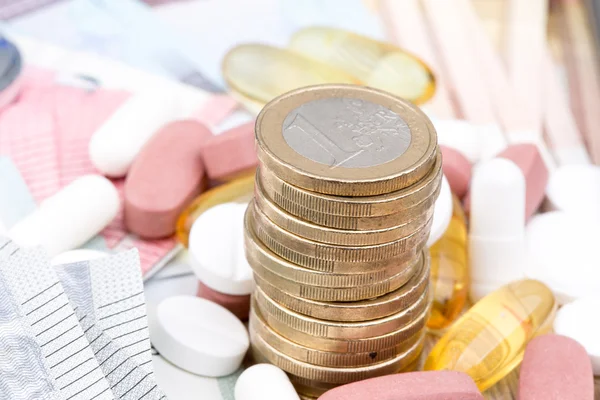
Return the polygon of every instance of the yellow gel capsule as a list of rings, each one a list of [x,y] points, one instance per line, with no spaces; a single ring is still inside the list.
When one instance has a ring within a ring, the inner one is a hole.
[[[440,239],[430,248],[431,268],[430,276],[433,301],[431,313],[426,325],[431,329],[442,329],[447,327],[458,317],[464,306],[468,297],[468,284],[469,280],[467,242],[467,232],[465,216],[459,200],[454,195],[453,202],[453,215],[446,231]]]
[[[480,300],[451,326],[434,347],[425,362],[424,370],[452,370],[464,372],[470,375],[480,389],[484,391],[499,381],[517,367],[522,360],[525,346],[534,336],[548,332],[551,328],[557,305],[552,291],[541,282],[529,279],[514,282],[504,286]]]
[[[230,202],[249,202],[253,194],[255,174],[254,172],[239,178],[209,190],[198,196],[181,214],[178,219],[176,226],[176,238],[186,247],[188,246],[189,234],[191,228],[195,220],[203,213],[207,210],[217,205]]]
[[[415,56],[402,50],[394,45],[374,40],[367,37],[339,29],[320,27],[310,27],[301,30],[293,35],[289,45],[290,49],[304,55],[339,68],[362,80],[367,86],[382,89],[418,104],[422,104],[431,98],[435,91],[435,80],[432,71],[425,63]]]
[[[331,83],[362,84],[357,78],[337,68],[287,50],[259,44],[244,44],[236,47],[229,51],[224,58],[222,66],[222,72],[225,80],[232,90],[250,99],[264,103],[268,102],[278,96],[291,90],[310,85]]]

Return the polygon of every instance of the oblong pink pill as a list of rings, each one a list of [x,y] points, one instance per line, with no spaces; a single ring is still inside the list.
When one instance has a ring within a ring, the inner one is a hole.
[[[471,174],[472,166],[470,162],[461,152],[449,147],[439,145],[443,158],[443,172],[449,183],[452,191],[458,198],[462,199],[466,194],[468,190],[471,178]]]
[[[218,304],[229,310],[241,320],[244,321],[248,320],[250,309],[250,295],[230,295],[219,292],[207,286],[200,281],[199,280],[198,285],[197,297],[203,298]]]
[[[229,180],[244,173],[255,169],[258,164],[258,158],[255,150],[254,121],[253,121],[234,128],[212,137],[206,144],[203,150],[203,155],[204,163],[208,177],[213,180]]]
[[[526,143],[524,144],[515,144],[509,146],[497,156],[513,161],[522,170],[526,183],[526,219],[529,219],[537,210],[540,206],[544,198],[549,175],[548,170],[536,145]]]
[[[527,345],[520,371],[519,386],[519,400],[594,400],[594,378],[590,359],[583,346],[573,339],[561,335],[549,334],[534,339]]]
[[[365,380],[341,386],[333,389],[320,396],[318,400],[362,400],[366,399],[373,400],[483,400],[484,398],[473,381],[467,374],[456,371],[420,371],[394,374]]]
[[[205,175],[201,152],[204,144],[212,135],[208,128],[196,121],[186,120],[168,124],[158,131],[145,145],[135,159],[126,177],[124,189],[125,203],[124,216],[127,229],[143,238],[152,239],[170,236],[175,232],[176,220],[181,212],[202,190],[205,179]]]

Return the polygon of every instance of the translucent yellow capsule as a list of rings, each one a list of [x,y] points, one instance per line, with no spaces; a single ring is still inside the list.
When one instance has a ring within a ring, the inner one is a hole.
[[[236,47],[229,51],[224,58],[222,66],[222,71],[225,81],[233,90],[250,99],[265,103],[282,94],[291,90],[310,85],[330,83],[363,84],[359,79],[342,70],[293,52],[287,50],[259,44],[244,44]]]
[[[194,221],[205,211],[219,204],[230,202],[248,202],[251,198],[253,193],[255,173],[254,172],[209,190],[197,197],[182,213],[178,219],[176,227],[176,237],[186,248],[188,244],[189,233]]]
[[[444,235],[429,249],[431,258],[431,289],[433,293],[433,301],[431,313],[426,325],[431,329],[443,329],[450,325],[458,316],[462,310],[468,297],[469,274],[468,269],[467,232],[465,216],[459,200],[454,196],[453,201],[453,213],[452,218]]]
[[[435,80],[432,71],[425,63],[415,56],[391,44],[377,41],[354,33],[334,28],[316,27],[311,27],[300,30],[293,35],[289,45],[290,49],[304,55],[339,68],[362,80],[368,86],[385,90],[418,104],[422,104],[433,96],[435,89]]]
[[[470,375],[482,391],[486,390],[504,377],[520,364],[526,344],[536,335],[546,333],[551,329],[557,305],[552,291],[541,282],[533,280],[521,280],[506,285],[480,300],[474,306],[455,322],[433,348],[425,363],[424,370],[453,370],[465,372]]]

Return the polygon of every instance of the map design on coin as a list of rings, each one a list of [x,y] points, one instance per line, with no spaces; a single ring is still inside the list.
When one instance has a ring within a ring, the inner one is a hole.
[[[401,156],[408,148],[411,142],[411,132],[406,122],[397,114],[381,105],[355,98],[326,98],[308,102],[291,111],[284,120],[282,129],[283,137],[290,147],[303,156],[313,161],[327,165],[331,168],[343,167],[348,168],[365,168],[387,163]]]

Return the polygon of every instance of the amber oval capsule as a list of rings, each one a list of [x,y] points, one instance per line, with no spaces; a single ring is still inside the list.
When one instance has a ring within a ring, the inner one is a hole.
[[[527,279],[508,284],[491,293],[479,301],[454,324],[436,344],[425,362],[424,370],[452,370],[464,372],[470,375],[482,391],[492,386],[519,365],[522,360],[526,344],[534,337],[547,332],[551,329],[557,305],[552,291],[541,282]]]
[[[235,47],[223,58],[222,71],[224,78],[231,89],[252,100],[265,103],[282,94],[301,87],[319,84],[333,83],[362,84],[360,80],[344,71],[324,63],[287,50],[260,44],[246,44]]]
[[[203,213],[207,210],[219,204],[230,202],[247,202],[251,199],[254,189],[254,181],[255,173],[252,172],[247,175],[242,176],[227,183],[204,192],[191,202],[187,208],[182,212],[177,221],[176,228],[176,238],[186,247],[188,246],[189,232],[195,220]]]
[[[175,232],[176,222],[180,212],[202,191],[205,175],[201,155],[201,151],[205,141],[213,135],[202,123],[188,120],[169,123],[158,131],[142,149],[134,161],[127,176],[124,189],[125,201],[124,216],[127,229],[143,238],[153,239],[169,236]]]
[[[453,197],[453,214],[448,227],[441,238],[429,248],[431,263],[431,287],[433,295],[432,310],[427,325],[431,329],[443,329],[450,325],[458,316],[462,310],[467,300],[469,279],[468,266],[467,237],[467,230],[464,212],[457,197]]]
[[[292,37],[288,48],[294,51],[324,63],[331,65],[356,77],[370,87],[381,89],[411,101],[417,104],[422,104],[431,98],[435,91],[435,80],[432,71],[425,63],[415,56],[391,44],[374,40],[358,34],[334,28],[320,27],[309,27],[298,31]]]

